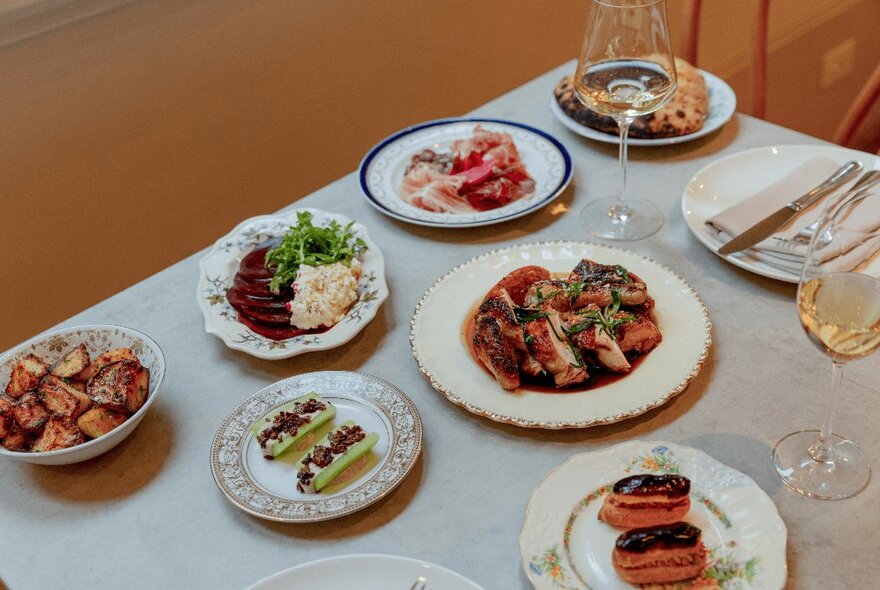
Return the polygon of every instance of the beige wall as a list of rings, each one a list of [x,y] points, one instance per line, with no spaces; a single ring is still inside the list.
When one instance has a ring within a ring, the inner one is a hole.
[[[0,49],[0,252],[5,253],[0,293],[0,351],[205,246],[245,217],[272,211],[355,169],[361,156],[376,141],[403,126],[436,117],[459,115],[575,56],[580,43],[585,12],[583,1],[414,2],[338,0],[137,0],[116,9]],[[832,10],[821,0],[775,0],[771,68],[770,120],[829,138],[846,101],[880,56],[875,30],[880,19],[876,0],[838,1]],[[706,0],[701,66],[732,81],[744,112],[750,109],[751,1]],[[830,92],[814,90],[817,58],[843,36],[855,36],[860,54],[853,74]],[[684,1],[671,0],[673,28],[678,43],[683,42]]]

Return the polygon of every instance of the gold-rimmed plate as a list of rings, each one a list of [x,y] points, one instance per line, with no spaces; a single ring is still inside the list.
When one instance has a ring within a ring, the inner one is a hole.
[[[436,389],[453,402],[476,414],[501,422],[524,427],[555,429],[588,427],[615,422],[639,415],[666,402],[682,391],[697,374],[707,356],[711,341],[708,313],[696,292],[672,270],[650,259],[623,249],[584,242],[557,241],[517,245],[489,252],[458,266],[436,281],[417,306],[412,320],[410,340],[413,354],[421,371]],[[591,390],[556,394],[527,390],[506,391],[470,356],[463,333],[468,316],[490,288],[509,272],[526,265],[540,265],[555,273],[569,273],[583,257],[605,264],[622,265],[643,279],[656,302],[654,316],[663,335],[661,344],[641,360],[638,367],[624,377]]]
[[[403,480],[413,467],[421,450],[422,426],[417,408],[408,396],[391,383],[364,373],[341,371],[326,371],[302,374],[279,381],[259,391],[239,405],[224,421],[216,433],[211,449],[211,466],[215,481],[227,498],[238,507],[252,515],[274,521],[304,523],[332,519],[363,509],[387,495]],[[317,494],[306,494],[296,491],[296,463],[307,449],[293,449],[272,461],[264,459],[250,427],[257,419],[284,404],[310,392],[316,392],[337,407],[336,418],[316,432],[316,440],[332,427],[351,419],[369,432],[378,432],[380,439],[367,457],[367,464],[354,478],[342,484],[332,484]]]

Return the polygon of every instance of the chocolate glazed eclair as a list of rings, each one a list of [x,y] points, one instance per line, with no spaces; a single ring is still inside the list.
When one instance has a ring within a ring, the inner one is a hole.
[[[708,552],[702,542],[700,529],[684,522],[675,523],[659,526],[638,528],[625,532],[618,537],[612,555],[612,561],[616,571],[626,581],[633,584],[659,584],[689,579],[700,575],[706,565]]]
[[[611,493],[606,496],[598,515],[599,519],[614,527],[625,528],[644,527],[674,523],[683,519],[690,509],[690,481],[685,477],[678,475],[663,475],[639,474],[622,479],[615,484]]]

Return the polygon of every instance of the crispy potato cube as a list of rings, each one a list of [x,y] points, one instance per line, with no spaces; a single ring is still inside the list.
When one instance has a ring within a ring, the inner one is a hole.
[[[127,412],[126,405],[129,395],[129,389],[136,386],[136,375],[140,366],[138,361],[122,360],[103,367],[98,372],[87,384],[87,394],[96,405],[122,412]]]
[[[46,422],[49,416],[47,411],[37,398],[36,393],[28,392],[19,399],[11,408],[11,412],[15,420],[20,427],[26,431],[31,432],[36,432],[40,430]]]
[[[48,367],[42,359],[32,354],[28,354],[20,360],[13,370],[9,382],[6,387],[5,393],[14,398],[19,398],[27,392],[35,389],[38,385],[40,381],[48,372]]]
[[[144,367],[139,365],[135,373],[133,384],[126,389],[126,409],[131,415],[136,412],[145,404],[149,390],[149,383],[150,379],[149,370]]]
[[[14,420],[11,413],[11,409],[13,404],[11,399],[6,397],[5,395],[0,394],[0,439],[4,438],[12,431],[14,424]]]
[[[67,418],[53,417],[49,419],[40,435],[36,440],[31,450],[34,452],[43,452],[72,447],[84,442],[85,438],[82,432],[75,422]]]
[[[97,370],[94,363],[90,363],[79,373],[70,378],[72,381],[78,383],[86,383],[96,374]]]
[[[2,444],[5,449],[12,451],[28,451],[30,444],[30,442],[25,431],[18,427],[17,424],[13,423],[9,432],[3,437]]]
[[[123,414],[104,408],[93,408],[85,413],[77,419],[77,424],[84,434],[92,438],[97,438],[111,431],[126,421],[127,417]]]
[[[53,375],[48,375],[42,381],[37,391],[39,398],[48,411],[55,416],[75,419],[89,408],[92,400],[85,394],[63,380]]]
[[[91,364],[91,360],[85,344],[83,343],[70,352],[61,359],[52,370],[51,374],[55,376],[67,379],[82,372],[87,366]]]
[[[68,381],[67,385],[80,392],[84,394],[86,393],[86,384],[82,382]]]
[[[134,361],[139,363],[139,360],[132,350],[128,348],[118,348],[102,353],[95,360],[94,362],[96,373],[106,366],[124,360]]]

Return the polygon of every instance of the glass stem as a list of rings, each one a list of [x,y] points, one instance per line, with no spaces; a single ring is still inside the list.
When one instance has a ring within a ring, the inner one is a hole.
[[[619,158],[620,180],[620,189],[614,213],[615,217],[622,217],[625,219],[629,213],[629,208],[626,201],[627,175],[627,163],[628,155],[627,151],[628,145],[628,131],[631,124],[634,119],[630,117],[626,117],[617,119],[619,130]]]
[[[826,411],[826,415],[817,441],[809,450],[811,456],[814,460],[822,462],[828,462],[832,460],[834,455],[833,448],[833,423],[844,368],[843,364],[833,361],[830,392],[830,398]]]

